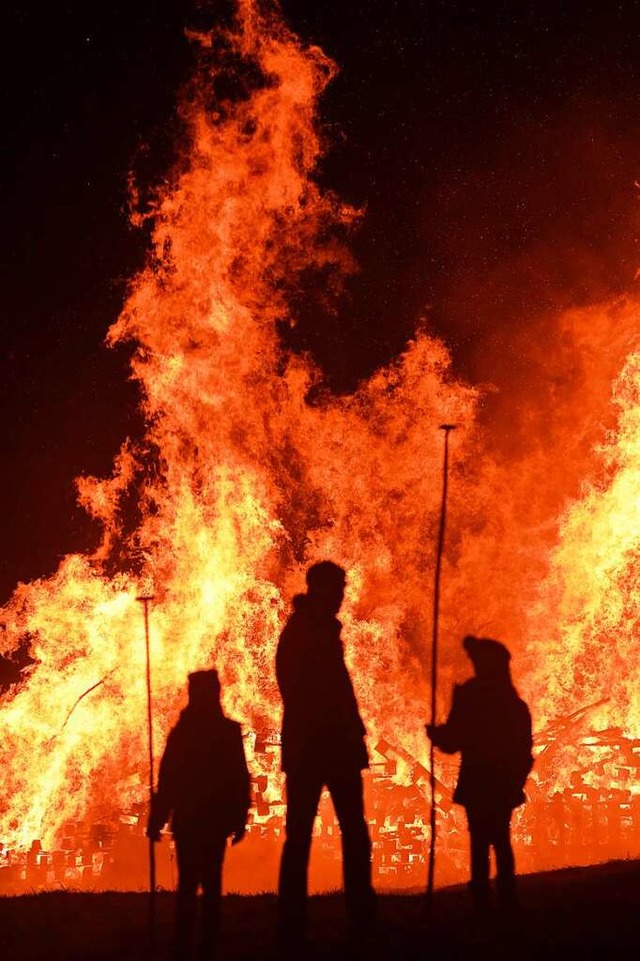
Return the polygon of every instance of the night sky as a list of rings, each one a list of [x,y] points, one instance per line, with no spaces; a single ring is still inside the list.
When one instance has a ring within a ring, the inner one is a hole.
[[[284,17],[300,36],[323,47],[342,69],[321,103],[322,121],[334,147],[322,164],[321,181],[368,212],[352,246],[361,269],[332,313],[309,292],[292,345],[313,351],[334,390],[344,391],[399,352],[421,316],[450,345],[457,374],[475,383],[491,380],[507,400],[513,376],[526,375],[528,336],[535,336],[537,316],[633,289],[640,258],[638,231],[640,164],[640,7],[638,3],[471,3],[376,0],[283,0]],[[91,4],[78,0],[45,6],[26,0],[4,15],[2,322],[3,531],[0,593],[5,600],[17,582],[52,573],[63,554],[92,547],[96,531],[75,504],[73,478],[81,473],[108,474],[123,437],[141,432],[135,385],[128,382],[128,349],[108,350],[102,340],[121,307],[127,281],[144,260],[147,236],[128,227],[127,180],[129,170],[150,183],[172,162],[178,88],[188,75],[192,57],[182,29],[212,21],[191,1]]]

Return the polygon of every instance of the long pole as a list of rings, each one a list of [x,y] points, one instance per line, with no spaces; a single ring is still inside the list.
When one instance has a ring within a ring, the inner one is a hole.
[[[149,631],[149,604],[154,598],[150,595],[137,597],[143,605],[145,633],[146,666],[147,704],[149,785],[149,800],[150,810],[153,803],[154,785],[154,763],[153,740],[151,669]],[[152,960],[155,953],[156,883],[155,843],[150,837],[149,842],[149,928],[148,932],[149,940],[149,955]]]
[[[443,424],[439,427],[444,433],[443,473],[441,506],[438,535],[434,581],[432,631],[431,674],[431,724],[435,725],[436,719],[438,639],[440,590],[440,581],[446,519],[446,508],[448,477],[449,434],[457,426],[452,424]],[[436,787],[434,755],[434,743],[430,740],[430,845],[428,863],[427,898],[427,911],[431,913],[433,902],[436,840],[436,810],[435,793]]]

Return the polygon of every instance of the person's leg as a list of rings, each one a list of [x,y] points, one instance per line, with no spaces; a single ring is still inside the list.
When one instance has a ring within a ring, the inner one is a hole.
[[[509,910],[516,907],[516,885],[515,862],[510,833],[511,809],[495,812],[491,841],[495,849],[497,876],[497,889],[501,908]]]
[[[313,825],[317,810],[323,785],[322,777],[314,773],[287,773],[286,782],[286,797],[287,805],[285,827],[285,837],[280,866],[278,896],[278,933],[281,941],[302,938],[306,928],[307,876]]]
[[[192,956],[197,907],[197,892],[200,881],[200,864],[197,845],[192,838],[176,837],[175,841],[178,872],[178,882],[176,898],[175,923],[173,954],[175,961],[190,961]]]
[[[347,913],[350,925],[355,932],[364,933],[375,928],[377,909],[377,899],[371,881],[371,843],[364,811],[363,789],[361,772],[358,770],[344,774],[332,775],[327,782],[341,830],[342,839],[344,884]]]
[[[489,907],[490,897],[489,872],[490,864],[489,858],[490,852],[490,827],[486,813],[466,808],[470,838],[471,879],[469,887],[473,900],[474,906],[478,911],[483,912]]]
[[[202,919],[198,955],[199,961],[212,961],[216,955],[219,927],[222,886],[222,875],[223,863],[226,847],[226,836],[203,843],[202,882],[203,895],[202,902]]]

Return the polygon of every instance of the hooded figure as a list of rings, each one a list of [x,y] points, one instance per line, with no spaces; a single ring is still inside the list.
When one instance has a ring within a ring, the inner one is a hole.
[[[361,770],[370,764],[364,738],[366,733],[344,657],[340,622],[336,616],[342,603],[346,580],[345,570],[329,560],[312,565],[307,572],[307,592],[294,598],[292,612],[281,634],[276,657],[276,674],[283,701],[282,746],[282,767],[286,775],[286,837],[281,861],[279,885],[279,934],[283,948],[298,952],[306,927],[307,873],[313,826],[322,790],[326,785],[332,798],[342,835],[344,883],[348,917],[353,935],[362,935],[374,920],[376,901],[371,882],[371,844],[364,812]]]
[[[178,885],[176,911],[175,959],[191,959],[199,885],[203,888],[202,922],[199,958],[211,957],[216,945],[220,905],[222,868],[227,839],[231,836],[234,844],[243,839],[250,802],[250,778],[245,756],[240,725],[223,714],[220,702],[220,684],[216,670],[192,672],[188,678],[188,705],[169,734],[160,765],[157,791],[153,798],[147,831],[151,840],[159,840],[161,829],[169,820],[175,843],[178,869]]]
[[[445,724],[427,727],[427,733],[436,747],[447,753],[461,752],[460,771],[453,798],[455,802],[465,807],[469,824],[471,847],[471,889],[476,906],[482,910],[487,907],[490,895],[489,876],[489,852],[492,845],[496,855],[498,892],[503,906],[508,907],[515,903],[515,866],[510,837],[510,822],[513,809],[525,801],[524,786],[533,764],[531,715],[528,708],[513,686],[510,673],[510,652],[501,642],[492,639],[466,636],[462,644],[473,664],[475,676],[463,684],[454,686],[451,710]]]
[[[309,592],[293,597],[293,610],[280,637],[276,658],[276,673],[283,702],[282,743],[282,769],[286,774],[302,769],[322,769],[324,773],[331,771],[360,771],[370,765],[365,740],[366,730],[360,715],[352,683],[345,663],[340,622],[336,616],[344,589],[344,573],[336,566],[334,572],[328,567],[328,583],[316,584],[312,567]],[[329,593],[332,586],[341,599]]]

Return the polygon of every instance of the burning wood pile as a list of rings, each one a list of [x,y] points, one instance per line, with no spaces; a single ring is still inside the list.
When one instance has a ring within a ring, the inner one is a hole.
[[[561,350],[551,359],[548,317],[535,363],[549,375],[541,391],[519,382],[503,422],[488,423],[482,408],[491,392],[457,379],[448,347],[421,323],[403,353],[343,396],[322,389],[322,374],[310,358],[294,352],[278,334],[295,326],[297,308],[313,285],[328,297],[354,265],[344,240],[361,214],[321,185],[318,173],[325,141],[319,132],[316,103],[337,69],[318,47],[305,45],[277,18],[245,0],[233,31],[223,37],[199,37],[201,68],[181,110],[189,135],[178,167],[156,192],[136,191],[133,221],[152,228],[149,262],[131,281],[122,313],[108,332],[109,344],[129,344],[146,432],[140,441],[124,440],[110,477],[77,479],[78,500],[97,525],[94,553],[66,555],[52,576],[17,586],[0,619],[0,648],[13,690],[0,704],[2,784],[0,790],[0,886],[143,886],[147,740],[146,664],[139,601],[141,580],[156,598],[150,614],[155,744],[163,743],[178,711],[188,672],[216,665],[229,712],[248,731],[277,729],[281,705],[273,670],[278,635],[309,563],[331,557],[348,571],[343,621],[347,662],[376,755],[367,777],[367,805],[379,884],[423,883],[429,774],[414,758],[424,752],[426,615],[440,487],[438,423],[459,423],[451,463],[451,509],[443,571],[441,633],[452,639],[485,625],[512,646],[520,688],[541,724],[571,710],[577,695],[597,702],[586,736],[583,718],[545,729],[527,803],[515,816],[516,847],[522,869],[639,853],[638,702],[640,596],[637,589],[640,464],[640,354],[637,350],[638,304],[634,298],[562,312],[553,321]],[[284,815],[276,746],[251,742],[256,798],[245,856],[278,848]],[[440,881],[458,880],[466,854],[466,829],[449,798],[453,775],[443,760],[437,796],[441,837]],[[330,860],[338,852],[338,830],[329,811],[318,822],[318,848]],[[237,886],[273,881],[273,860],[261,872],[249,860]],[[457,678],[461,663],[448,653],[442,663],[443,681]],[[135,207],[141,195],[154,194],[148,210]],[[27,638],[28,657],[12,658]],[[515,407],[527,412],[512,430]],[[209,87],[222,76],[221,97]],[[242,83],[228,82],[242,65]],[[169,857],[163,883],[171,884]]]
[[[520,873],[640,856],[640,794],[637,790],[640,767],[640,740],[626,739],[617,728],[585,735],[580,743],[593,754],[593,765],[574,772],[565,788],[550,793],[544,781],[544,747],[538,752],[538,770],[528,786],[528,802],[515,813],[514,845]],[[11,894],[56,888],[97,890],[114,889],[144,889],[147,883],[146,805],[140,805],[127,813],[99,823],[71,822],[65,825],[66,836],[57,850],[46,851],[36,839],[26,853],[0,847],[0,893]],[[407,754],[382,740],[372,752],[372,765],[365,782],[375,881],[380,888],[418,888],[424,884],[428,849],[428,770],[411,758],[413,774],[410,784],[397,783],[397,759]],[[251,876],[247,890],[267,890],[274,886],[286,808],[282,796],[270,800],[267,776],[254,779],[254,799],[248,831],[247,858],[255,858],[256,869]],[[467,877],[468,842],[464,811],[451,803],[451,789],[438,780],[438,817],[439,845],[437,875],[439,885],[459,883]],[[314,830],[314,848],[318,861],[338,868],[341,856],[339,827],[329,800],[324,798]],[[159,882],[162,887],[173,887],[175,876],[172,847],[168,837],[161,851]],[[262,742],[261,749],[277,765],[279,745]],[[449,762],[443,773],[452,784],[456,765]],[[272,855],[264,860],[262,847]]]

